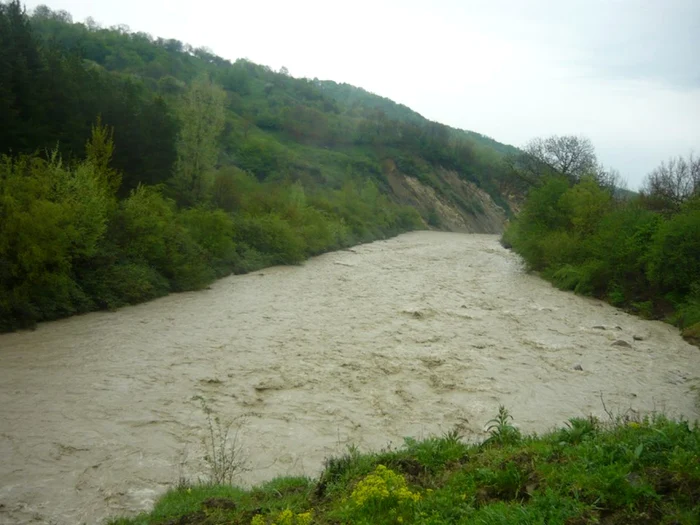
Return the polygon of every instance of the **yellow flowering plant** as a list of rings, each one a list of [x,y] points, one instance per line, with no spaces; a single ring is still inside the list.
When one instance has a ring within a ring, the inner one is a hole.
[[[312,511],[305,512],[296,514],[289,509],[286,509],[275,516],[269,516],[267,517],[261,514],[255,515],[251,521],[251,525],[309,525],[312,523],[313,515]]]
[[[418,492],[414,492],[409,489],[404,477],[383,465],[378,465],[373,472],[358,482],[350,496],[352,510],[362,513],[372,513],[376,511],[386,511],[395,516],[396,523],[402,523],[407,515],[413,514],[413,504],[420,500],[421,496]]]

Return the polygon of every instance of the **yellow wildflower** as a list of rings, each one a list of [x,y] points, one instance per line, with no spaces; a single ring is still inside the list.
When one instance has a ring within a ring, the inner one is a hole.
[[[297,514],[296,519],[296,524],[299,525],[309,525],[312,523],[312,519],[313,515],[312,511],[308,511],[308,512]]]
[[[405,480],[403,476],[389,469],[383,465],[378,465],[373,473],[367,476],[357,484],[350,497],[357,506],[362,506],[369,501],[382,501],[393,497],[399,502],[407,500],[416,502],[420,499],[420,494],[412,492],[407,488]]]
[[[294,513],[290,509],[286,509],[280,513],[277,517],[275,521],[277,525],[294,525]]]

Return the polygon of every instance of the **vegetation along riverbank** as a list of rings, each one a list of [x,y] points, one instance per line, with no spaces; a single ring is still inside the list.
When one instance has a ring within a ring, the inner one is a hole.
[[[113,521],[110,525],[195,524],[297,525],[316,524],[540,524],[696,524],[700,518],[700,429],[683,421],[671,421],[662,417],[639,419],[622,416],[605,423],[593,418],[572,419],[558,429],[540,436],[521,436],[504,407],[489,424],[490,437],[480,444],[464,444],[456,432],[420,441],[407,438],[402,448],[367,454],[351,449],[343,456],[329,459],[320,478],[279,478],[248,490],[222,485],[184,485],[163,495],[151,513]]]

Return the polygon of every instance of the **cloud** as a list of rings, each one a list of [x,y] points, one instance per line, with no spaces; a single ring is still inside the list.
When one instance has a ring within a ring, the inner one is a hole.
[[[616,8],[604,10],[598,32],[589,33],[584,41],[587,52],[587,66],[596,68],[609,78],[624,78],[652,80],[680,88],[700,87],[700,69],[697,65],[696,50],[700,48],[700,3],[693,1],[639,2],[628,1],[619,3],[608,3]],[[593,30],[594,21],[588,27]]]

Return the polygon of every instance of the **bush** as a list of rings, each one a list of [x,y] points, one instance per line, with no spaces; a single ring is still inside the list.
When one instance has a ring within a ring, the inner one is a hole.
[[[74,279],[72,268],[75,263],[94,254],[105,231],[111,204],[111,198],[98,170],[89,163],[80,164],[73,169],[66,168],[55,154],[47,161],[32,157],[21,157],[15,160],[5,157],[0,158],[0,259],[0,289],[2,318],[0,325],[5,329],[31,325],[38,321],[52,319],[85,310],[90,302]]]
[[[664,292],[688,293],[692,284],[700,281],[700,210],[696,209],[685,210],[668,220],[663,222],[654,236],[649,259],[649,276],[652,283],[658,285]]]
[[[606,292],[614,299],[613,304],[622,304],[648,293],[650,286],[646,272],[646,261],[655,232],[659,224],[659,216],[640,207],[633,202],[609,213],[603,217],[595,234],[585,240],[585,252],[594,258],[603,262],[609,281]]]
[[[560,207],[560,200],[568,188],[568,182],[564,179],[549,179],[540,187],[532,191],[518,219],[510,224],[504,235],[504,239],[522,256],[530,269],[541,270],[547,267],[546,256],[546,247],[542,245],[542,239],[554,231],[561,231],[566,229],[570,222],[565,210]]]
[[[215,276],[214,270],[207,265],[207,251],[197,243],[178,219],[174,202],[165,198],[154,188],[139,186],[122,204],[116,219],[115,237],[121,258],[130,262],[151,267],[169,281],[172,291],[181,291],[198,289],[209,283]],[[194,225],[203,215],[199,212],[185,215],[184,221]],[[203,235],[200,224],[199,234]]]
[[[236,248],[233,238],[235,234],[233,219],[222,210],[212,210],[201,208],[195,208],[180,212],[177,219],[185,229],[190,237],[204,250],[206,258],[206,264],[213,269],[217,277],[229,274],[237,260]]]
[[[146,301],[168,294],[171,288],[166,278],[159,273],[153,268],[143,263],[124,262],[106,266],[98,267],[93,271],[86,274],[83,279],[83,287],[94,299],[94,304],[100,308],[114,309],[129,304],[135,304]]]
[[[566,264],[551,274],[551,279],[556,286],[560,288],[573,291],[578,294],[587,295],[601,295],[606,288],[609,282],[609,275],[607,272],[607,268],[604,262],[596,259],[591,259],[582,264],[576,265]],[[550,275],[547,272],[545,276]]]
[[[265,255],[270,264],[297,264],[305,259],[306,246],[300,232],[293,229],[291,225],[276,214],[269,214],[260,216],[245,215],[237,218],[235,240],[248,246]]]
[[[567,263],[575,263],[582,259],[582,247],[579,239],[574,235],[566,231],[554,231],[550,233],[542,236],[537,242],[540,253],[540,264],[544,267],[551,269],[556,269]]]
[[[115,218],[114,234],[122,256],[128,260],[141,262],[152,266],[161,271],[169,264],[167,257],[169,250],[167,244],[167,233],[175,222],[175,203],[171,200],[164,198],[156,189],[141,185],[134,190],[128,198],[121,202],[119,210]]]
[[[692,288],[692,293],[678,308],[678,310],[675,315],[675,322],[681,327],[688,327],[700,323],[700,282],[696,282]]]
[[[220,170],[214,175],[212,185],[212,204],[217,207],[227,212],[235,212],[244,209],[246,204],[250,205],[251,198],[254,194],[259,192],[260,186],[255,178],[251,174],[234,167]]]
[[[316,255],[342,246],[342,241],[344,237],[344,226],[336,219],[327,215],[320,211],[313,208],[308,207],[304,209],[300,231],[308,255]]]
[[[569,224],[567,227],[576,234],[584,237],[592,235],[598,230],[599,224],[610,208],[611,202],[611,196],[609,192],[601,187],[591,178],[584,178],[580,183],[567,190],[561,197],[558,204],[565,213]]]

